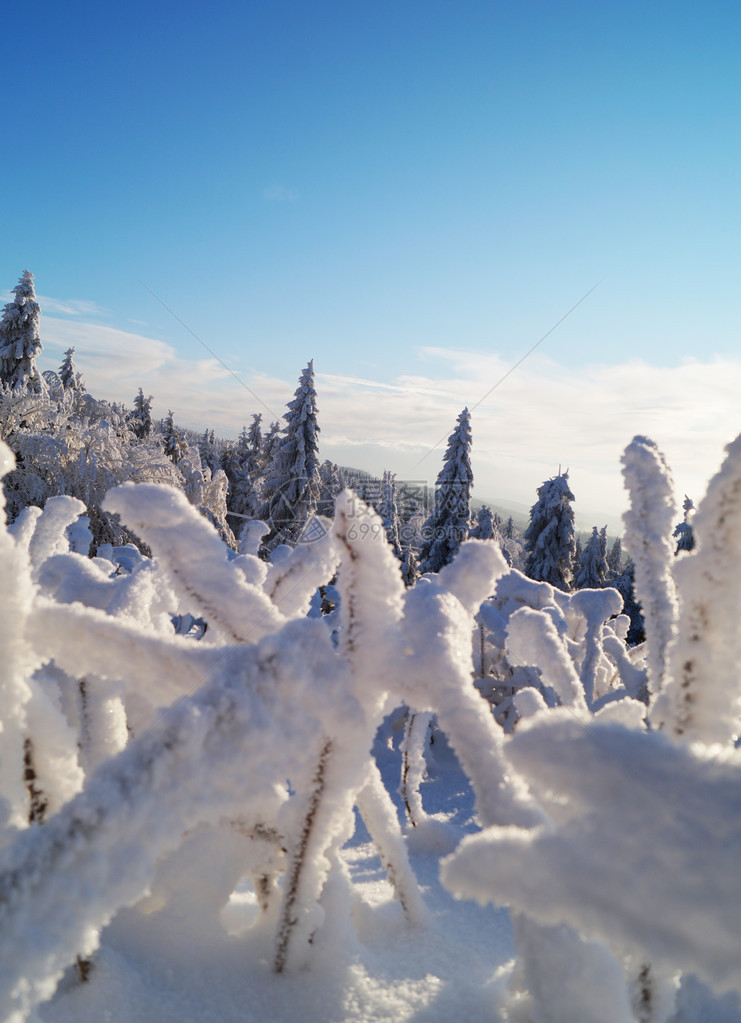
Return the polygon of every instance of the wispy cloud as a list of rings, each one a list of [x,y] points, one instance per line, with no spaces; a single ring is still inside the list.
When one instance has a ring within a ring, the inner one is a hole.
[[[299,193],[294,189],[289,188],[280,184],[274,184],[265,188],[263,192],[263,199],[267,201],[288,203],[295,202],[299,199]]]
[[[38,295],[37,299],[44,314],[53,315],[66,315],[80,317],[109,317],[110,312],[93,301],[72,299],[66,300],[61,300],[48,296]]]
[[[134,370],[139,376],[151,374],[176,358],[175,350],[169,345],[159,340],[108,326],[81,321],[62,319],[55,316],[45,316],[43,320],[43,342],[46,347],[62,352],[71,346],[76,346],[78,362],[85,364],[86,374],[94,374],[103,386],[114,384],[117,376],[123,380]],[[119,395],[118,400],[122,400],[123,396]]]

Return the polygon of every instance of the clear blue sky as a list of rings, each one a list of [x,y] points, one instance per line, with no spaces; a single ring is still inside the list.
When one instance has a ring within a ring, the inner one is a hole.
[[[276,377],[294,384],[303,365],[313,356],[317,371],[388,383],[419,375],[444,385],[451,363],[419,350],[432,347],[515,361],[598,280],[599,288],[538,350],[567,372],[640,358],[656,366],[677,366],[683,358],[736,357],[739,350],[740,102],[741,7],[725,2],[555,2],[251,0],[245,3],[135,3],[120,5],[43,2],[7,21],[0,74],[4,104],[0,289],[12,288],[24,267],[34,271],[41,295],[98,304],[93,321],[163,342],[183,361],[207,357],[191,336],[150,296],[143,281],[244,378]],[[494,380],[472,371],[472,405]],[[441,434],[455,422],[446,409],[439,418]],[[245,393],[245,419],[258,407]],[[204,419],[192,405],[180,418]]]

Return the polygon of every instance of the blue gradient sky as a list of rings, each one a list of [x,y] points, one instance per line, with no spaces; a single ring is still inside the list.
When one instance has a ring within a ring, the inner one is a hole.
[[[722,390],[739,355],[740,102],[741,8],[726,2],[455,2],[252,0],[248,3],[99,5],[41,3],[21,18],[17,45],[6,35],[0,72],[6,117],[0,173],[3,235],[0,287],[8,290],[27,266],[46,305],[50,365],[72,334],[91,390],[130,401],[133,382],[155,395],[156,409],[201,426],[215,416],[221,433],[235,435],[259,404],[218,370],[198,343],[146,290],[144,283],[280,414],[308,358],[327,379],[326,456],[389,466],[409,475],[412,459],[451,428],[461,404],[472,404],[598,280],[600,286],[529,359],[531,422],[547,429],[522,430],[509,379],[486,401],[473,425],[487,491],[524,499],[561,463],[581,467],[580,452],[605,434],[587,402],[571,433],[547,437],[548,388],[569,377],[571,404],[605,367],[635,364],[681,373],[683,360],[699,360],[710,381],[698,399],[689,382],[669,410],[687,413],[688,446],[697,445],[697,417],[707,444],[687,482],[700,487],[699,467],[741,428],[741,416]],[[662,405],[646,385],[639,395],[628,384],[609,414],[624,421],[624,444],[639,430],[662,440]],[[621,502],[619,474],[611,449],[593,458],[612,458],[613,494],[586,458],[582,488],[613,507]],[[512,418],[524,441],[509,467],[494,455]],[[402,433],[379,443],[373,419],[384,417]],[[107,344],[84,346],[92,323],[107,327]],[[708,423],[715,358],[721,409]],[[342,410],[331,396],[338,381],[356,396]],[[681,434],[666,427],[666,446],[681,457]],[[210,380],[208,397],[186,385],[189,366],[195,382]],[[386,386],[398,404],[372,401]]]

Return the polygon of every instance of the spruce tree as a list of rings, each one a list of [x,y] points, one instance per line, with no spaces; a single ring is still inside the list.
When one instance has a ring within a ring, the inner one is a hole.
[[[677,545],[675,551],[675,555],[683,551],[690,551],[694,549],[695,545],[694,530],[693,531],[692,519],[694,515],[694,503],[686,494],[683,504],[684,517],[683,521],[677,524],[673,532],[673,537],[677,539]]]
[[[623,560],[622,541],[619,536],[614,542],[607,557],[608,566],[610,570],[611,576],[616,576],[621,574],[623,569]]]
[[[623,599],[623,613],[630,618],[630,626],[626,638],[628,645],[637,645],[645,640],[645,633],[644,622],[641,605],[637,601],[635,595],[635,569],[633,561],[629,559],[623,569],[622,573],[611,581],[611,585],[618,590]]]
[[[250,449],[249,440],[249,433],[246,425],[244,425],[234,448],[237,459],[240,464],[248,454]]]
[[[583,546],[582,539],[580,534],[575,534],[575,542],[572,574],[575,574],[583,553]]]
[[[317,513],[331,519],[334,515],[336,498],[344,488],[341,471],[337,465],[329,460],[324,460],[319,468],[320,484],[320,494],[317,507]]]
[[[238,535],[244,526],[244,520],[255,519],[261,502],[260,493],[260,485],[263,466],[262,455],[261,413],[254,413],[249,428],[243,427],[236,445],[231,451],[228,465],[224,466],[230,485],[228,503],[229,513],[242,520],[235,528]]]
[[[462,541],[468,536],[471,514],[471,492],[473,480],[470,458],[471,440],[470,412],[465,408],[458,417],[457,424],[449,438],[442,468],[437,478],[433,511],[426,521],[423,532],[424,538],[420,556],[420,568],[422,572],[437,572],[453,559]]]
[[[382,520],[386,537],[395,555],[400,560],[404,559],[400,543],[399,532],[400,527],[399,518],[399,513],[396,494],[395,475],[386,470],[382,478],[380,498],[378,512]]]
[[[492,510],[488,505],[484,504],[477,510],[475,522],[470,531],[470,537],[478,539],[498,539],[499,535],[499,525],[501,525],[501,520]]]
[[[562,590],[568,590],[575,547],[574,530],[574,515],[571,503],[575,498],[568,485],[568,471],[547,481],[537,490],[538,500],[531,509],[529,525],[524,535],[525,544],[528,555],[525,571],[530,578],[541,581],[545,581]]]
[[[267,432],[263,435],[259,461],[264,472],[271,464],[281,444],[281,429],[280,422],[277,421],[270,424]]]
[[[241,466],[241,461],[238,448],[238,442],[235,444],[227,440],[221,456],[220,468],[225,472],[228,480],[230,493],[232,489],[235,481],[238,477]]]
[[[168,414],[163,424],[163,439],[165,452],[174,464],[178,463],[185,453],[186,446],[182,437],[174,426],[172,410],[168,410]]]
[[[406,587],[410,587],[415,584],[420,575],[418,563],[413,547],[411,545],[405,548],[403,558],[401,571],[403,580]]]
[[[64,359],[59,369],[58,376],[64,389],[68,391],[80,392],[85,390],[81,373],[77,372],[74,364],[73,357],[76,348],[73,346],[65,351]]]
[[[416,556],[422,545],[422,538],[425,520],[422,511],[423,506],[421,502],[413,491],[406,487],[401,493],[401,498],[397,497],[397,504],[399,504],[400,518],[399,536],[402,549],[406,551],[411,546],[415,552],[415,560],[418,568],[418,560]]]
[[[591,536],[583,550],[581,557],[576,567],[573,583],[574,589],[591,588],[598,588],[603,587],[609,570],[603,548],[606,546],[606,542],[595,526]]]
[[[25,270],[14,292],[14,299],[5,305],[0,325],[0,384],[14,392],[44,393],[45,386],[35,362],[42,350],[39,327],[41,312],[36,298],[33,274]]]
[[[317,411],[313,364],[313,359],[303,372],[293,399],[288,405],[284,417],[286,424],[280,444],[266,472],[264,499],[259,516],[271,527],[264,544],[268,550],[280,543],[296,543],[306,523],[315,514],[320,491]]]
[[[216,444],[216,440],[214,430],[207,428],[204,433],[199,443],[199,449],[202,465],[207,467],[210,471],[213,478],[221,470],[221,459],[219,451]]]
[[[153,395],[145,398],[141,386],[134,401],[134,408],[129,418],[130,425],[133,432],[138,439],[143,440],[149,437],[153,426],[152,413],[152,407]]]
[[[252,417],[252,421],[246,435],[246,450],[244,454],[250,460],[249,471],[253,472],[258,470],[262,448],[262,433],[261,429],[262,413],[254,413]]]

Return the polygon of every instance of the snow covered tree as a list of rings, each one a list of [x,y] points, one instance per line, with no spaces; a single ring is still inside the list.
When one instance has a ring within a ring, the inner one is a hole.
[[[262,446],[262,433],[261,429],[262,413],[254,413],[252,417],[252,422],[247,433],[248,452],[256,459],[258,459]]]
[[[400,524],[396,493],[395,476],[387,470],[383,474],[378,512],[383,523],[386,537],[395,555],[400,560],[404,559],[399,536]]]
[[[67,391],[85,391],[81,373],[77,372],[74,364],[73,357],[76,348],[73,346],[66,350],[64,359],[60,367],[58,374],[59,379],[63,387]]]
[[[573,573],[575,573],[582,557],[583,551],[583,546],[582,539],[580,534],[576,534],[575,538],[575,542],[573,562]]]
[[[603,587],[609,570],[603,549],[603,537],[595,525],[591,536],[583,550],[581,557],[576,567],[573,583],[574,589],[593,588]]]
[[[320,493],[317,510],[319,514],[330,518],[334,516],[335,502],[338,495],[344,488],[344,480],[340,468],[334,463],[326,459],[319,468],[320,484]]]
[[[261,413],[254,413],[249,428],[243,427],[236,446],[232,450],[228,463],[224,468],[229,479],[230,489],[228,502],[229,514],[240,520],[234,529],[239,536],[246,521],[256,517],[261,503],[262,452]]]
[[[260,462],[262,470],[266,470],[273,460],[281,443],[281,438],[280,434],[281,430],[280,422],[276,422],[271,423],[267,431],[263,436],[261,441]]]
[[[423,542],[422,538],[425,521],[425,517],[423,513],[423,503],[418,497],[415,491],[406,486],[397,489],[397,503],[399,507],[400,517],[399,537],[402,548],[405,552],[409,547],[415,551],[415,561],[418,573],[418,561],[417,556]]]
[[[617,537],[612,546],[608,555],[607,560],[611,575],[615,576],[621,574],[623,567],[623,558],[622,539]]]
[[[683,504],[684,517],[683,521],[677,524],[672,535],[677,540],[677,544],[675,553],[678,554],[682,551],[690,551],[694,549],[695,545],[694,532],[692,522],[694,515],[694,503],[686,494]]]
[[[178,463],[185,453],[186,447],[185,443],[181,435],[174,426],[172,410],[168,410],[168,415],[164,421],[163,428],[164,433],[163,438],[165,452],[174,464]]]
[[[537,491],[538,500],[530,510],[530,522],[524,536],[528,556],[525,571],[530,578],[547,582],[562,590],[568,590],[575,547],[574,528],[574,513],[571,503],[575,498],[568,485],[568,471],[544,482]]]
[[[151,407],[153,399],[151,395],[145,399],[141,386],[134,401],[134,408],[129,419],[132,431],[138,439],[142,440],[148,438],[151,432],[153,424]]]
[[[229,483],[229,492],[232,492],[234,484],[239,475],[239,471],[241,467],[241,461],[237,444],[227,441],[221,456],[220,468],[225,472]]]
[[[301,375],[295,395],[284,415],[286,426],[279,446],[266,472],[264,501],[258,516],[271,526],[264,545],[269,549],[280,543],[295,543],[308,520],[315,514],[320,491],[317,410],[312,359]]]
[[[471,513],[471,491],[473,480],[470,458],[471,440],[470,412],[465,408],[458,417],[457,424],[449,438],[442,468],[437,478],[433,511],[425,523],[423,544],[420,554],[420,568],[422,572],[437,572],[452,560],[461,544],[468,536]]]
[[[362,480],[358,493],[358,495],[363,503],[368,505],[376,511],[380,492],[380,481],[376,478],[366,475]]]
[[[413,547],[410,545],[404,550],[401,573],[406,588],[413,587],[420,575],[418,563]]]
[[[499,525],[501,525],[501,520],[492,510],[489,506],[484,504],[477,510],[475,523],[472,527],[469,534],[471,538],[482,539],[497,539],[499,534]]]
[[[611,580],[611,584],[621,595],[623,599],[623,613],[630,618],[630,626],[626,638],[627,645],[634,646],[641,643],[645,640],[645,625],[641,606],[635,595],[635,567],[633,562],[629,559],[621,573]]]
[[[43,381],[35,363],[42,350],[39,325],[41,312],[35,294],[33,273],[25,271],[14,291],[14,300],[5,305],[0,325],[0,384],[15,392],[26,391],[42,395],[45,389]]]
[[[261,460],[263,441],[261,426],[262,418],[262,413],[254,413],[249,429],[244,428],[240,436],[237,449],[241,460],[243,474],[247,475],[254,482],[264,466]]]
[[[199,443],[199,447],[202,464],[210,470],[212,476],[215,476],[221,469],[221,455],[213,429],[206,428]]]

